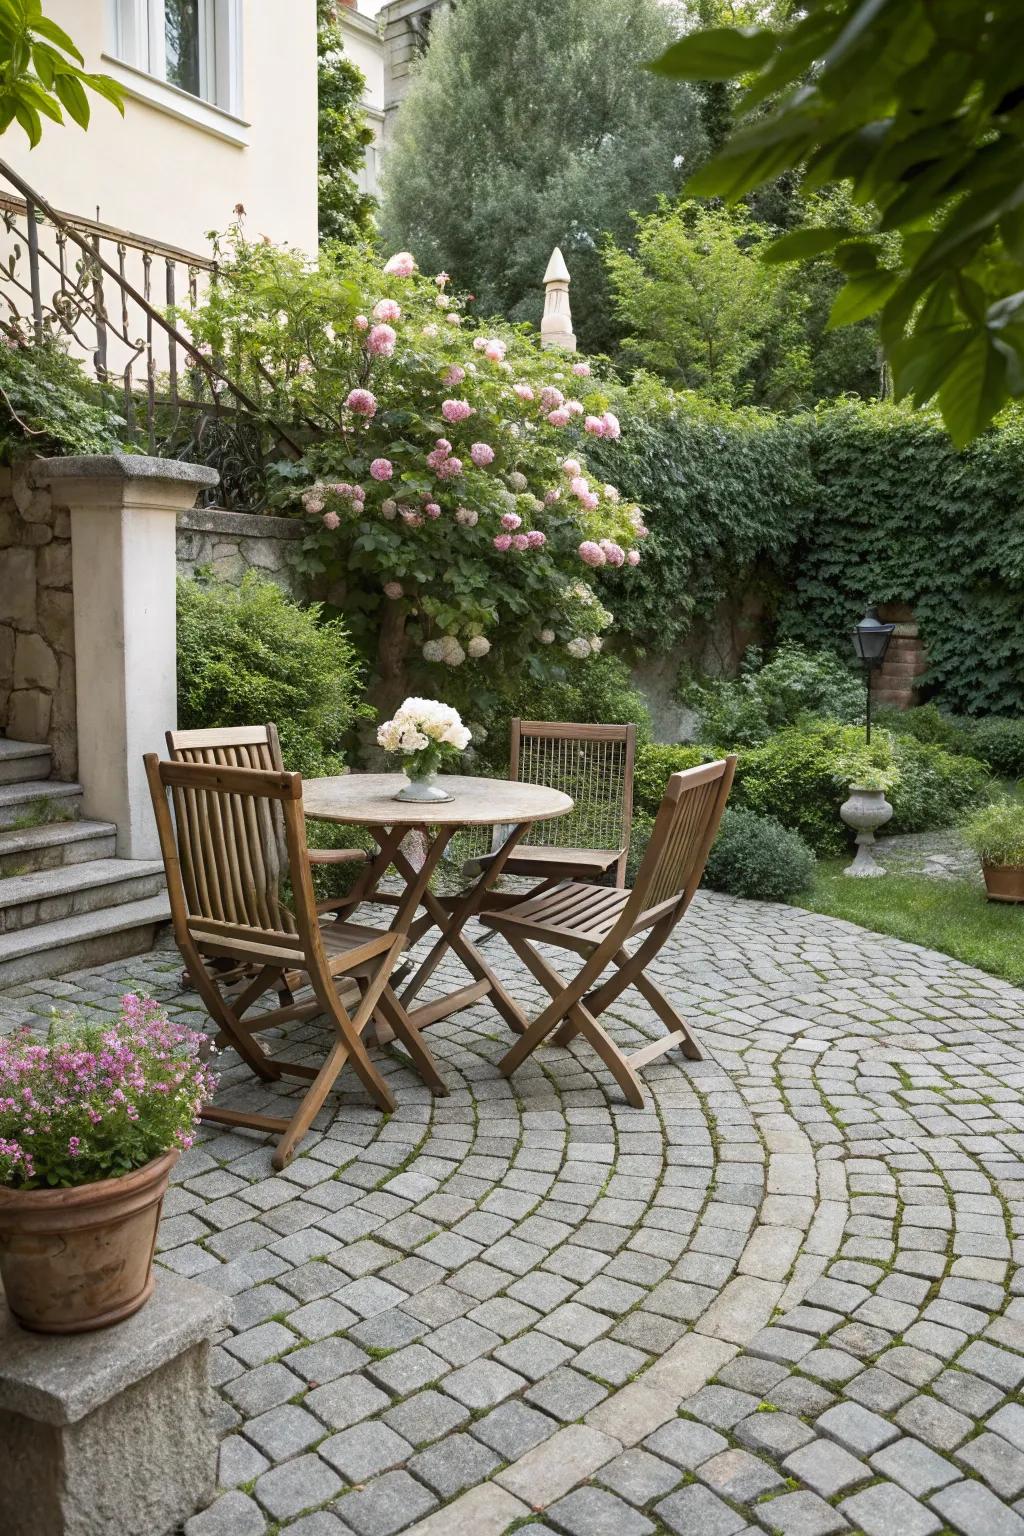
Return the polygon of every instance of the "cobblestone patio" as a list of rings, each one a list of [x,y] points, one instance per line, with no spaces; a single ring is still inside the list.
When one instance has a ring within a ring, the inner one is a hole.
[[[656,968],[656,978],[695,1026],[708,1060],[665,1057],[648,1069],[649,1111],[626,1109],[586,1046],[541,1051],[509,1083],[495,1070],[508,1038],[498,1017],[483,1004],[430,1031],[451,1096],[434,1102],[396,1052],[387,1059],[400,1107],[385,1121],[353,1091],[329,1111],[288,1171],[274,1176],[261,1138],[212,1130],[181,1160],[162,1229],[162,1263],[234,1296],[235,1326],[215,1355],[223,1439],[218,1502],[186,1525],[187,1536],[391,1536],[491,1536],[520,1527],[570,1536],[732,1536],[736,1533],[1024,1536],[1024,1273],[1019,1268],[1024,1197],[1024,993],[946,957],[807,912],[701,895]],[[176,952],[0,993],[0,1028],[62,1003],[113,1004],[127,977],[184,1011]],[[618,1007],[616,1034],[629,1045],[655,1029],[645,1008]],[[220,1102],[268,1103],[225,1059]],[[541,1002],[536,987],[496,943],[489,948],[523,1002]]]

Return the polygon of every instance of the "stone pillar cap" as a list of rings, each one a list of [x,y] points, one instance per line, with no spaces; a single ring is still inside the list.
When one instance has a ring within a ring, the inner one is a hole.
[[[76,1422],[193,1346],[208,1339],[230,1320],[231,1300],[208,1287],[166,1271],[159,1271],[153,1297],[138,1313],[115,1326],[89,1333],[64,1336],[36,1334],[20,1328],[6,1307],[0,1291],[0,1408],[39,1422],[60,1425]]]
[[[551,255],[543,280],[545,284],[552,282],[571,282],[570,274],[560,248],[556,246]]]
[[[44,484],[67,479],[96,479],[169,481],[200,486],[215,486],[220,480],[219,471],[209,466],[144,455],[115,453],[108,455],[89,455],[47,458],[38,460],[32,465],[30,475],[35,484]]]

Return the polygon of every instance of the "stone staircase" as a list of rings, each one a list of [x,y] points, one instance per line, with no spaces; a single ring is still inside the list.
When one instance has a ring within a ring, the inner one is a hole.
[[[119,859],[115,853],[116,831],[114,825],[82,818],[82,786],[50,779],[49,747],[0,738],[0,986],[38,979],[148,951],[169,914],[161,861]]]

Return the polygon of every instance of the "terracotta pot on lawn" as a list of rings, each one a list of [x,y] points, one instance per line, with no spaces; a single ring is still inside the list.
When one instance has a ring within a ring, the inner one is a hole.
[[[67,1189],[14,1190],[0,1187],[0,1274],[11,1311],[24,1328],[43,1333],[69,1334],[95,1330],[123,1320],[141,1308],[151,1295],[154,1284],[152,1269],[158,1223],[171,1169],[180,1154],[175,1148],[129,1174]]]
[[[982,868],[989,900],[1016,903],[1024,903],[1024,866],[1016,865],[996,865],[982,861]]]

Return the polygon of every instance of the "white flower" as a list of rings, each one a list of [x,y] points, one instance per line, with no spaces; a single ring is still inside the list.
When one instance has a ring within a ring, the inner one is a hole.
[[[436,662],[442,659],[440,642],[436,640],[429,640],[422,646],[422,655],[427,661]]]
[[[469,640],[467,648],[469,656],[475,659],[479,659],[488,654],[491,648],[490,642],[484,635],[478,635],[473,637]]]
[[[547,645],[554,643],[556,637],[554,631],[549,628],[545,628],[540,632],[539,639],[542,644]]]
[[[589,642],[591,652],[595,654],[600,652],[603,646],[603,642],[601,638],[597,636],[591,636]]]
[[[590,641],[585,637],[576,637],[568,643],[567,648],[568,654],[577,659],[583,659],[589,656],[591,652]]]

